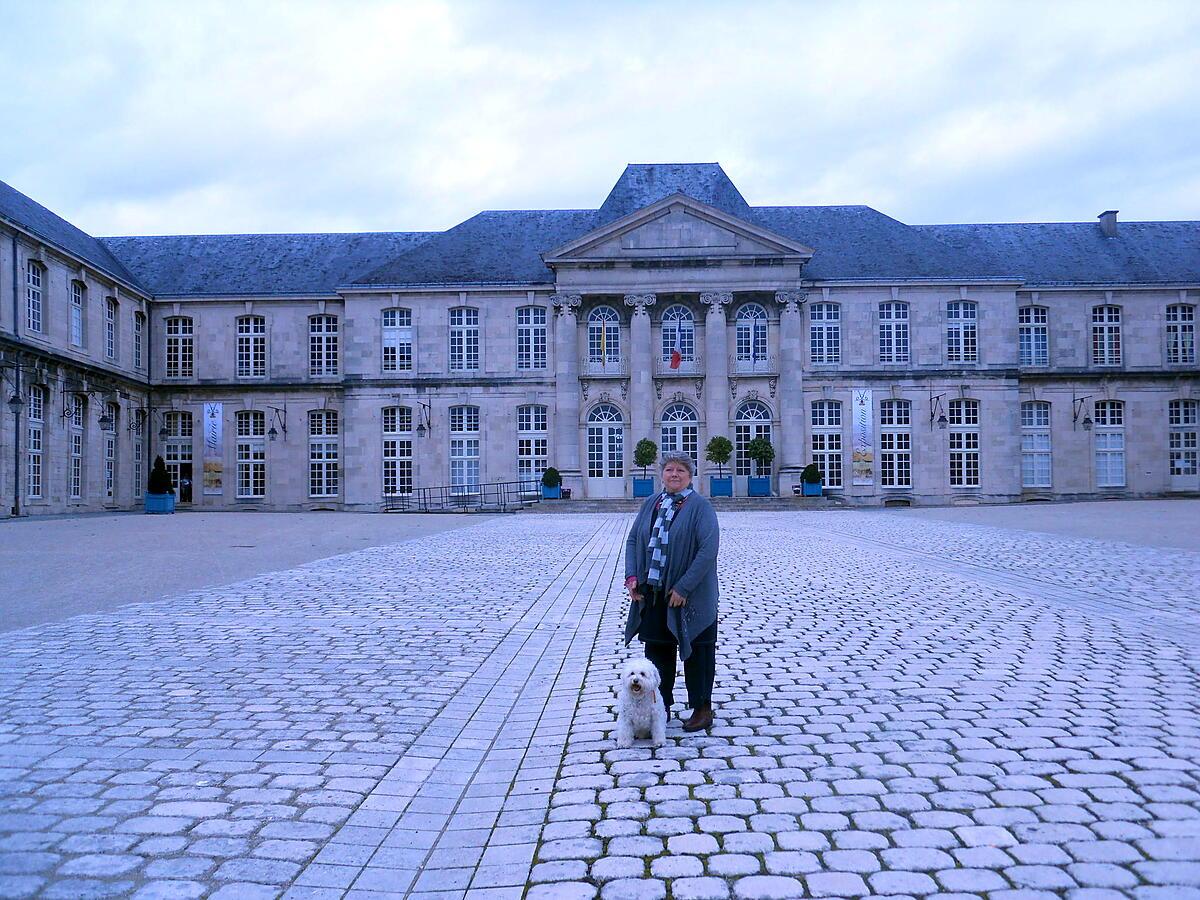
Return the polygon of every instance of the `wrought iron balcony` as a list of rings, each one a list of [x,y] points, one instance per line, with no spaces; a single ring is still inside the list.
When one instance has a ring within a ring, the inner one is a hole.
[[[689,357],[684,357],[677,368],[672,368],[670,364],[670,357],[655,357],[654,364],[654,374],[661,377],[682,376],[692,377],[704,374],[704,364],[701,355],[697,353]]]
[[[754,358],[733,356],[730,360],[730,373],[743,376],[758,375],[779,375],[778,357],[774,354],[764,356]]]
[[[581,374],[590,377],[627,377],[629,373],[629,360],[627,356],[623,356],[617,359],[601,357],[587,357],[582,361]]]

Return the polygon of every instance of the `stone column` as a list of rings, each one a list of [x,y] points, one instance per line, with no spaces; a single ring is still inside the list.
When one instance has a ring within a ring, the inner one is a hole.
[[[806,294],[801,291],[778,291],[774,298],[781,308],[780,322],[779,377],[779,409],[781,432],[777,454],[779,462],[779,491],[782,496],[791,496],[794,485],[801,483],[801,474],[807,459],[805,439],[805,406],[803,396],[803,335],[801,310]]]
[[[705,292],[700,295],[701,303],[707,307],[705,326],[705,415],[708,440],[716,436],[723,436],[732,439],[729,429],[729,356],[727,348],[727,329],[726,308],[733,302],[732,292]],[[704,456],[703,445],[700,454],[702,461]]]
[[[652,382],[653,372],[652,366],[653,356],[649,310],[656,302],[656,294],[626,294],[623,302],[633,310],[631,319],[629,356],[630,366],[630,395],[631,427],[626,455],[627,467],[632,465],[633,449],[639,440],[652,436],[654,397]]]
[[[581,304],[581,294],[555,294],[551,300],[556,311],[555,332],[555,394],[554,441],[549,463],[561,472],[564,487],[571,489],[574,497],[582,497],[583,480],[580,464],[579,434],[580,396],[577,312]]]

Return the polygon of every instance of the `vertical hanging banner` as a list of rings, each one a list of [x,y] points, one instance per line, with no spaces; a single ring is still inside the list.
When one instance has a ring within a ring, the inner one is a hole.
[[[203,428],[204,440],[203,463],[203,494],[208,495],[219,495],[223,493],[223,470],[224,466],[223,447],[223,402],[206,402],[203,406]]]
[[[872,391],[868,389],[853,389],[852,414],[852,484],[857,485],[874,485],[874,439]]]

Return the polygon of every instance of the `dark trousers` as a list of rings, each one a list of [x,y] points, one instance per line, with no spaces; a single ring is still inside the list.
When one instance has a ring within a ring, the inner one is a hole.
[[[676,678],[676,662],[678,646],[667,625],[667,600],[662,594],[643,584],[642,622],[638,635],[644,643],[646,657],[654,664],[660,676],[660,686],[665,706],[669,709],[673,701],[673,691]],[[690,708],[694,709],[711,704],[713,683],[715,676],[716,621],[692,640],[690,657],[684,661],[684,672]]]

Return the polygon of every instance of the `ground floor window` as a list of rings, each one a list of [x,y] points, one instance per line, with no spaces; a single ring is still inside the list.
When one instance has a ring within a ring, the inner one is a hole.
[[[950,448],[950,487],[980,487],[980,434],[975,431],[954,431],[949,434]]]
[[[116,494],[116,476],[117,440],[115,434],[106,434],[105,439],[104,464],[105,468],[105,495],[107,499],[114,499]]]
[[[133,447],[133,472],[132,495],[135,500],[139,498],[144,488],[145,479],[143,447],[140,434],[135,436]]]
[[[237,444],[237,498],[265,498],[266,478],[265,444],[260,440],[240,439]]]
[[[43,426],[31,424],[28,430],[27,487],[28,497],[32,499],[41,499],[43,489]]]
[[[386,437],[383,440],[383,493],[388,496],[407,495],[413,493],[413,443],[411,439]]]
[[[842,436],[840,432],[814,432],[811,436],[812,460],[821,473],[825,488],[843,488],[843,478]]]
[[[588,446],[588,478],[619,478],[624,476],[623,452],[624,436],[624,428],[622,416],[619,410],[611,404],[601,404],[589,413],[587,434]]]
[[[548,466],[548,412],[546,407],[541,405],[522,405],[517,409],[517,473],[524,489],[536,490],[542,475]]]
[[[743,404],[737,412],[734,433],[735,459],[735,475],[746,477],[762,477],[770,474],[770,466],[764,466],[750,459],[747,454],[749,444],[757,437],[763,437],[770,442],[772,433],[770,411],[762,402],[752,400]]]
[[[1049,488],[1052,483],[1052,464],[1050,418],[1050,403],[1043,401],[1029,401],[1021,404],[1022,486],[1028,488]]]
[[[452,493],[457,494],[477,493],[480,482],[480,442],[478,438],[452,438],[450,444],[450,469]]]
[[[309,496],[316,498],[337,496],[339,488],[338,457],[338,444],[337,440],[311,439],[309,446]]]
[[[1095,439],[1095,466],[1097,487],[1125,487],[1125,450],[1124,433],[1120,431],[1096,432]]]
[[[69,490],[71,499],[81,499],[83,495],[84,437],[82,431],[73,431],[70,436],[70,465]]]
[[[176,441],[167,443],[164,448],[164,461],[172,483],[175,488],[178,502],[183,503],[189,503],[192,499],[191,482],[192,476],[193,454],[191,442],[180,442]]]
[[[880,482],[882,487],[899,488],[908,488],[912,486],[911,474],[912,470],[911,433],[907,431],[885,431],[880,433]]]
[[[692,458],[694,468],[698,466],[698,415],[688,404],[675,403],[664,411],[661,427],[661,449],[662,453],[673,452],[684,452]]]
[[[1198,426],[1200,426],[1200,401],[1192,400],[1172,400],[1169,404],[1168,422],[1169,426],[1169,470],[1172,477],[1194,478],[1198,472]]]

